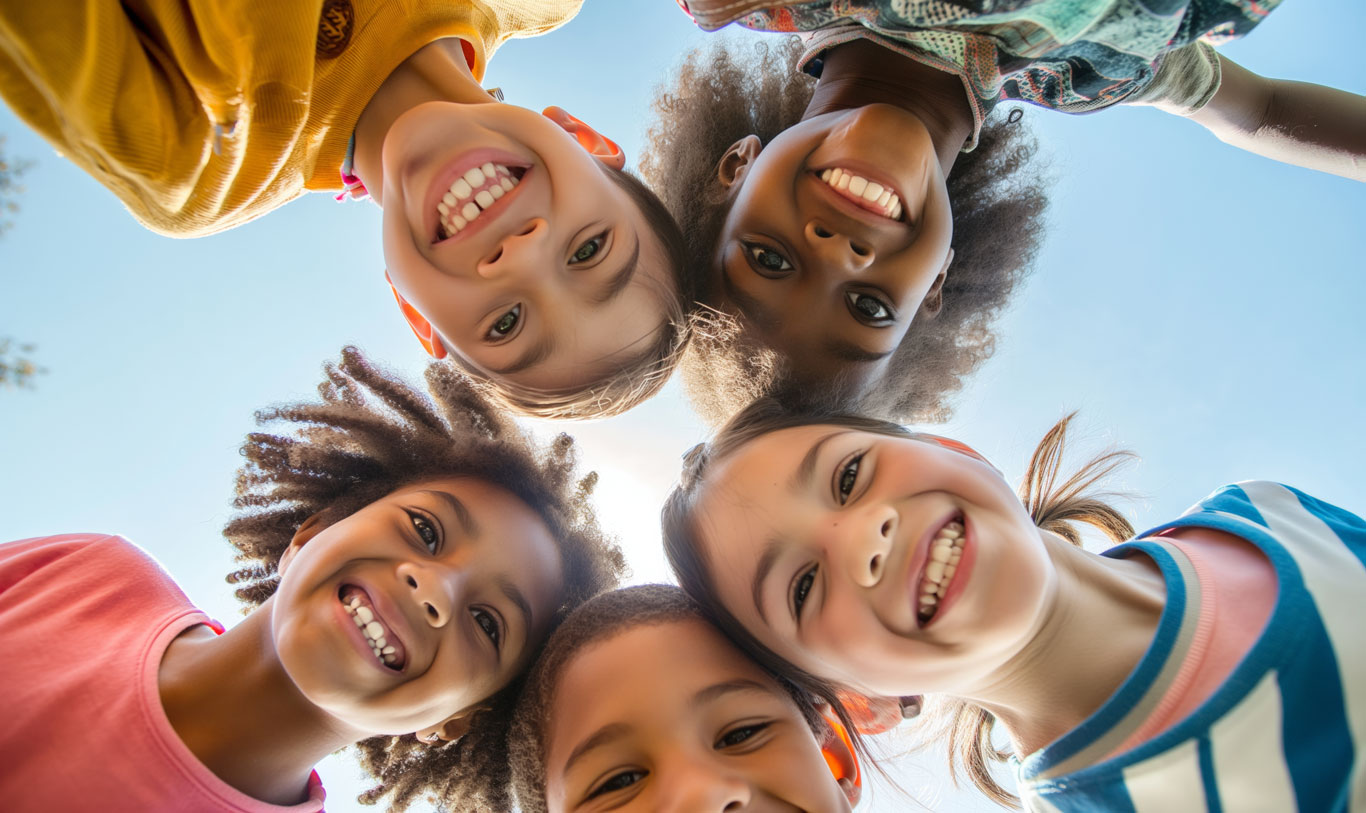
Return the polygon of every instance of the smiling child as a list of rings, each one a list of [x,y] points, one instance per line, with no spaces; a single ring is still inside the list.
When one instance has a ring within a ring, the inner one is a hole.
[[[702,302],[740,321],[740,329],[701,345],[683,373],[704,418],[718,423],[760,394],[796,399],[830,392],[862,414],[916,422],[946,417],[945,399],[992,349],[991,321],[1031,262],[1043,227],[1044,192],[1025,165],[1031,151],[1018,127],[989,132],[1009,122],[1000,102],[1015,100],[1066,113],[1089,113],[1124,103],[1149,105],[1196,121],[1227,143],[1283,162],[1366,181],[1366,99],[1334,88],[1262,77],[1234,64],[1211,47],[1252,31],[1279,3],[1248,0],[1112,0],[1078,3],[1067,0],[856,0],[775,4],[764,0],[680,0],[680,5],[707,31],[733,23],[755,30],[802,33],[802,43],[772,59],[744,59],[733,45],[691,54],[657,100],[647,175],[683,225],[696,266],[708,269]],[[819,78],[813,90],[796,75],[798,69]]]
[[[602,594],[575,611],[553,636],[531,671],[511,719],[509,735],[489,745],[503,770],[487,776],[479,791],[465,793],[460,811],[510,811],[515,806],[525,813],[586,813],[593,811],[805,810],[814,813],[847,813],[860,795],[860,778],[852,741],[839,735],[815,699],[751,662],[710,625],[680,589],[670,585],[643,585]]]
[[[802,687],[845,685],[873,694],[937,693],[952,752],[981,790],[1006,805],[1014,798],[991,778],[986,762],[1013,756],[1020,795],[1029,810],[1330,810],[1366,799],[1361,751],[1366,651],[1355,608],[1366,585],[1366,521],[1289,487],[1260,481],[1224,486],[1174,520],[1135,537],[1126,519],[1088,489],[1123,461],[1123,453],[1103,454],[1058,484],[1067,418],[1052,429],[1035,452],[1018,498],[995,468],[965,445],[877,420],[831,414],[796,414],[761,401],[690,455],[682,484],[664,508],[666,550],[681,583],[749,653]],[[1098,556],[1083,549],[1074,522],[1090,523],[1121,544]],[[998,721],[1011,739],[1005,754],[991,742]]]
[[[115,193],[141,223],[163,234],[185,237],[211,234],[252,220],[311,190],[371,197],[385,206],[382,234],[388,276],[401,311],[430,354],[458,364],[509,408],[545,418],[586,418],[622,412],[656,392],[672,369],[682,342],[682,313],[694,297],[682,274],[682,235],[651,190],[624,170],[625,157],[617,145],[559,107],[538,113],[502,103],[479,84],[489,59],[508,38],[535,36],[562,26],[577,13],[581,0],[441,0],[313,0],[303,3],[183,3],[152,1],[118,4],[90,2],[59,10],[45,4],[6,4],[0,11],[0,97],[65,155]]]
[[[535,447],[461,376],[443,365],[428,369],[430,398],[370,365],[351,347],[320,389],[324,401],[264,410],[260,422],[283,424],[248,436],[234,504],[241,511],[224,530],[245,566],[228,577],[251,611],[226,632],[197,610],[152,558],[118,536],[76,533],[0,545],[0,609],[12,654],[0,670],[6,731],[0,746],[6,764],[0,794],[14,809],[233,810],[320,810],[324,796],[311,766],[328,754],[358,741],[368,769],[380,780],[370,797],[392,794],[395,808],[426,792],[440,798],[469,761],[458,740],[509,694],[503,689],[529,664],[544,638],[568,610],[616,581],[624,564],[620,553],[595,527],[586,500],[595,477],[575,478],[572,441],[563,435],[550,450]]]

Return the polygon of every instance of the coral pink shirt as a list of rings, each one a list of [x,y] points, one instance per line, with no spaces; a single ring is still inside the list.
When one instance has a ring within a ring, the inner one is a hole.
[[[75,534],[32,539],[0,545],[0,635],[6,654],[0,661],[0,793],[5,809],[16,811],[96,810],[105,811],[224,811],[312,813],[322,810],[324,792],[315,772],[310,779],[307,801],[289,808],[263,803],[224,783],[197,759],[175,733],[161,706],[157,670],[168,645],[184,630],[211,621],[191,604],[171,578],[144,552],[120,537],[97,534]]]

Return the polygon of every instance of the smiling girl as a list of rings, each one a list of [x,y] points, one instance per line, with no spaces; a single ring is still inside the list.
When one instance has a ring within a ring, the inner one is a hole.
[[[803,810],[815,813],[847,813],[860,795],[860,778],[852,744],[810,696],[751,662],[710,625],[681,590],[671,585],[643,585],[599,595],[574,612],[552,637],[531,671],[511,719],[508,737],[492,744],[505,770],[485,777],[481,792],[465,794],[462,811],[512,810],[514,806],[525,813],[589,813],[593,811],[708,811]]]
[[[452,780],[478,763],[457,741],[508,698],[504,687],[528,665],[544,638],[566,611],[616,581],[624,561],[594,525],[586,499],[595,477],[576,480],[571,440],[562,436],[551,449],[538,449],[454,371],[434,365],[427,374],[431,398],[370,366],[352,347],[321,385],[322,403],[265,409],[258,419],[283,425],[247,437],[235,504],[240,512],[224,530],[245,567],[228,576],[251,611],[227,631],[197,610],[151,557],[118,536],[79,534],[32,539],[0,546],[0,612],[9,656],[0,670],[6,731],[0,739],[0,794],[13,809],[226,810],[320,810],[324,796],[311,766],[330,753],[356,742],[367,768],[380,780],[370,798],[391,794],[398,809],[423,792],[443,798]]]
[[[625,156],[615,143],[557,106],[540,113],[507,104],[480,85],[489,60],[504,42],[549,32],[573,19],[582,0],[309,0],[305,2],[91,2],[61,6],[25,3],[0,5],[0,98],[66,156],[112,191],[146,227],[174,237],[202,236],[241,225],[313,190],[369,197],[384,207],[382,238],[389,279],[403,315],[431,355],[452,360],[510,408],[543,417],[580,419],[622,412],[654,393],[671,372],[680,342],[681,315],[694,296],[682,276],[682,241],[676,225],[652,191],[624,170]],[[343,245],[354,236],[333,234],[320,237]]]
[[[1014,798],[991,778],[986,764],[1014,756],[1019,795],[1032,810],[1331,810],[1366,803],[1361,740],[1366,734],[1366,645],[1354,609],[1366,587],[1366,521],[1288,487],[1258,481],[1225,486],[1174,520],[1135,537],[1123,517],[1087,490],[1123,460],[1118,452],[1099,457],[1059,485],[1057,471],[1067,420],[1053,427],[1034,455],[1019,499],[991,465],[964,445],[876,420],[835,415],[796,415],[761,401],[691,454],[682,484],[664,507],[666,550],[683,586],[758,660],[803,687],[846,685],[882,695],[936,693],[949,722],[951,752],[978,786],[1003,804]],[[1080,548],[1074,521],[1091,523],[1121,544],[1098,556]],[[999,753],[990,738],[996,722],[1009,734],[1011,750]]]

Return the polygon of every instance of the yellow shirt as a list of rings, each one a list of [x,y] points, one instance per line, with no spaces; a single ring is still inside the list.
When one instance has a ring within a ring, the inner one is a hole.
[[[488,59],[507,38],[540,35],[565,23],[577,13],[580,0],[122,0],[6,0],[0,3],[0,94],[13,110],[75,163],[113,191],[143,225],[165,235],[184,237],[207,235],[245,223],[311,190],[340,190],[339,171],[358,117],[380,85],[403,60],[434,40],[453,36],[465,40],[474,78],[481,79]]]

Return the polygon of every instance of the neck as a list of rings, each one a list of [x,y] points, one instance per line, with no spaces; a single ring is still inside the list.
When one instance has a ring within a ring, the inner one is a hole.
[[[995,671],[995,680],[962,697],[990,711],[1008,730],[1016,753],[1022,757],[1042,748],[1078,726],[1108,700],[1138,664],[1154,637],[1166,600],[1166,587],[1157,565],[1146,557],[1112,559],[1092,554],[1050,533],[1041,531],[1058,576],[1052,595],[1032,638],[1004,668]]]
[[[943,173],[947,177],[959,153],[973,132],[974,120],[960,79],[952,74],[925,65],[867,40],[857,40],[836,46],[825,54],[822,74],[811,100],[803,115],[803,120],[825,113],[880,103],[901,108],[921,119],[931,136]]]
[[[446,38],[429,43],[409,57],[394,70],[376,92],[362,112],[356,126],[353,171],[363,182],[371,197],[378,203],[382,203],[383,185],[382,149],[384,140],[394,122],[406,112],[419,105],[434,101],[467,104],[482,104],[494,101],[473,76],[465,59],[461,42],[458,38]]]
[[[162,704],[173,728],[192,753],[224,782],[252,797],[272,804],[291,805],[306,800],[306,782],[313,765],[330,753],[364,737],[366,733],[350,730],[312,705],[298,691],[276,657],[270,627],[270,600],[235,627],[218,637],[204,627],[196,627],[175,638],[159,665],[159,688]]]

